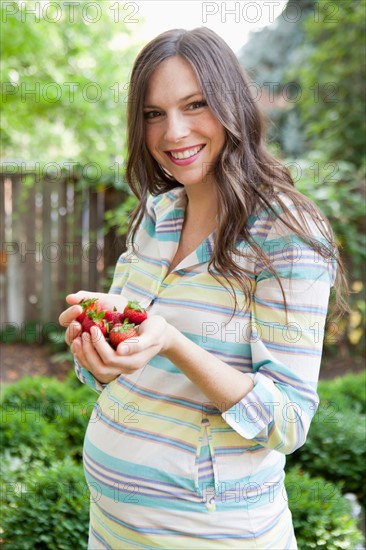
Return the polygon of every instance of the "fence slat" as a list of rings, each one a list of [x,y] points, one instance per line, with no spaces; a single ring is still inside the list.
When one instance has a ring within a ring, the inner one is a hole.
[[[7,267],[7,256],[6,252],[8,244],[7,243],[6,229],[5,225],[6,221],[5,198],[5,175],[0,173],[0,243],[1,241],[0,248],[0,320],[1,324],[5,322],[7,309],[6,275]]]
[[[88,288],[97,291],[98,289],[98,273],[97,268],[98,246],[97,237],[100,221],[98,218],[98,198],[97,193],[90,190],[89,193],[89,237],[87,245],[84,250],[85,258],[88,264]]]
[[[34,179],[25,184],[23,174],[0,172],[0,255],[0,269],[0,275],[1,321],[15,323],[20,326],[28,321],[57,324],[59,314],[65,306],[65,294],[82,289],[94,291],[103,291],[102,282],[122,251],[124,246],[116,244],[115,232],[111,230],[107,235],[103,234],[104,212],[116,206],[124,197],[124,193],[109,189],[105,193],[78,188],[78,182],[63,176],[57,179],[45,176],[42,180],[37,179],[35,174],[27,173],[25,177]],[[124,239],[118,238],[118,243],[123,243]]]
[[[108,231],[104,237],[104,272],[110,266],[114,266],[116,263],[119,257],[126,249],[126,240],[125,236],[116,236],[116,228]],[[121,202],[127,198],[125,194],[110,187],[105,190],[104,199],[104,211],[108,211],[113,209]]]
[[[57,271],[57,282],[56,286],[57,290],[56,294],[57,298],[56,302],[58,311],[61,312],[66,305],[65,300],[65,296],[73,291],[70,282],[70,268],[69,263],[72,257],[71,246],[70,248],[68,239],[67,212],[67,181],[66,179],[58,183],[58,212],[57,223],[58,221],[57,234],[58,242],[61,252],[61,257]]]
[[[37,241],[36,234],[35,221],[36,217],[35,200],[36,191],[34,185],[26,187],[26,193],[27,209],[24,215],[24,222],[23,227],[27,228],[24,233],[25,243],[25,250],[26,254],[24,263],[25,275],[25,319],[28,321],[34,321],[39,320],[39,306],[37,303],[37,291],[36,286],[37,280],[35,276],[36,268],[36,263],[40,261],[39,252],[42,256],[41,242]],[[23,182],[21,187],[24,187]]]
[[[83,288],[82,275],[82,215],[83,199],[82,192],[78,191],[74,188],[73,217],[72,237],[73,247],[73,257],[74,259],[72,272],[73,276],[72,281],[73,287],[73,291],[77,291]]]
[[[9,235],[11,240],[12,250],[7,256],[6,290],[7,294],[7,321],[16,324],[20,330],[25,320],[25,314],[24,271],[22,261],[22,245],[23,241],[22,219],[20,206],[21,202],[20,194],[21,190],[21,179],[19,175],[11,175],[9,186],[9,209],[11,209],[11,230]]]
[[[43,323],[46,323],[52,319],[52,310],[51,303],[53,299],[52,284],[52,264],[49,260],[48,254],[49,252],[48,247],[51,242],[51,220],[50,216],[51,208],[51,183],[49,179],[45,178],[43,181],[42,190],[43,201],[42,206],[42,257],[42,278],[41,301],[41,319]]]

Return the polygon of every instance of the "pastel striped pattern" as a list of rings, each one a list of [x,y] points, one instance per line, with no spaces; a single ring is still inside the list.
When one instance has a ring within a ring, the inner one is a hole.
[[[249,254],[240,260],[248,271],[253,290],[253,302],[249,312],[243,314],[244,296],[237,284],[233,282],[240,308],[232,318],[234,301],[229,292],[207,272],[207,264],[212,254],[215,238],[214,232],[167,276],[168,267],[178,245],[187,198],[182,187],[148,200],[148,210],[136,236],[136,255],[130,247],[119,259],[110,291],[141,302],[151,315],[162,315],[194,342],[253,379],[255,387],[245,398],[230,408],[222,407],[223,413],[166,358],[156,356],[143,369],[130,375],[123,375],[106,386],[97,383],[90,373],[76,364],[77,377],[100,394],[87,429],[84,446],[84,466],[91,493],[89,549],[154,548],[208,550],[233,549],[297,549],[284,484],[285,457],[304,443],[318,404],[317,386],[330,288],[335,281],[335,263],[323,260],[274,216],[264,212],[250,218],[251,237],[270,254],[279,273],[289,306],[286,317],[282,293],[277,282],[250,254],[250,246],[243,244],[241,249]],[[310,220],[311,233],[322,243],[321,235]]]

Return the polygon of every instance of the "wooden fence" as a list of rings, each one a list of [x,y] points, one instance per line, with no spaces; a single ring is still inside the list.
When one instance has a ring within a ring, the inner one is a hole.
[[[77,181],[66,178],[39,178],[35,173],[17,174],[2,172],[0,178],[0,307],[2,330],[10,323],[21,327],[30,322],[57,323],[58,315],[66,306],[65,297],[68,293],[83,289],[95,291],[105,291],[108,287],[112,267],[125,247],[124,238],[116,236],[113,230],[105,233],[103,222],[105,212],[125,199],[125,194],[111,187],[100,191],[80,188]]]

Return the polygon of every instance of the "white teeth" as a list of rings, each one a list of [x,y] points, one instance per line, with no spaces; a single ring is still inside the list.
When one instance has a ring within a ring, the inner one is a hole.
[[[183,151],[184,152],[170,152],[171,155],[176,159],[186,159],[198,153],[203,147],[204,146],[198,146],[191,149]]]

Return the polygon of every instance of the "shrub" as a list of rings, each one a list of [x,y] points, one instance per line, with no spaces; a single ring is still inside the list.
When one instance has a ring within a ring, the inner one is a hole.
[[[318,392],[321,404],[323,406],[331,405],[335,411],[344,411],[351,410],[366,414],[366,371],[359,374],[350,373],[331,380],[325,380],[319,381],[318,388]]]
[[[295,467],[286,474],[285,483],[289,507],[292,513],[294,529],[299,549],[308,550],[322,548],[329,550],[349,549],[354,550],[363,540],[362,533],[357,529],[356,521],[351,514],[351,505],[347,499],[341,495],[339,488],[335,485],[326,481],[320,477],[311,478],[309,474]]]
[[[33,547],[39,550],[65,550],[86,548],[88,535],[89,493],[83,474],[81,465],[76,464],[70,459],[66,459],[47,468],[43,464],[39,464],[26,471],[22,465],[19,471],[13,469],[8,463],[2,466],[4,477],[9,482],[2,485],[1,514],[1,525],[4,550],[16,549],[21,550],[28,550]]]
[[[82,455],[82,450],[84,438],[89,419],[94,407],[95,402],[98,395],[86,385],[82,385],[79,381],[79,388],[70,393],[68,404],[68,410],[61,416],[57,418],[56,425],[57,430],[65,436],[70,455],[76,459],[81,461]]]
[[[366,430],[365,416],[353,411],[335,412],[334,409],[320,406],[311,425],[306,443],[294,453],[287,456],[287,466],[298,465],[312,475],[319,475],[332,482],[342,482],[342,491],[355,493],[361,504],[365,507],[366,503],[366,487],[364,483],[364,468],[366,456],[365,450]]]
[[[1,408],[2,422],[0,434],[3,445],[13,457],[19,457],[31,461],[37,459],[43,460],[45,465],[50,465],[55,458],[61,459],[69,455],[81,461],[83,441],[86,429],[97,395],[94,391],[79,382],[77,389],[56,380],[40,377],[31,378],[27,377],[6,388]]]
[[[43,461],[45,465],[49,465],[56,459],[63,458],[68,452],[66,436],[54,429],[56,428],[35,411],[31,413],[28,411],[10,408],[5,405],[1,405],[0,408],[1,421],[0,426],[0,436],[1,448],[14,457],[20,457],[29,464],[34,460],[39,459]]]
[[[55,379],[44,377],[25,377],[13,384],[12,384],[5,389],[2,402],[3,406],[17,410],[22,411],[26,414],[38,413],[41,417],[50,422],[55,421],[56,418],[62,414],[69,399],[70,391],[68,387]]]

